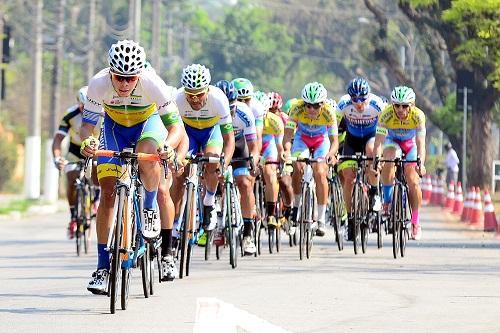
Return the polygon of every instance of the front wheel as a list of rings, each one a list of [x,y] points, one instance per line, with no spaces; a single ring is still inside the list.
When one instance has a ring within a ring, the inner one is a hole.
[[[130,280],[130,269],[122,269],[122,274],[121,295],[121,309],[125,311],[128,305],[129,294]]]
[[[147,298],[149,297],[150,288],[150,274],[149,269],[150,271],[150,265],[149,252],[148,250],[149,244],[146,244],[146,248],[144,253],[142,257],[140,259],[140,263],[142,282],[144,297]]]

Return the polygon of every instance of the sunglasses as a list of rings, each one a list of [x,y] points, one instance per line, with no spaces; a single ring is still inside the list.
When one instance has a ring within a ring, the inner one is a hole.
[[[321,107],[322,103],[315,103],[313,104],[309,103],[305,103],[305,107],[310,108],[319,109]]]
[[[357,103],[362,103],[366,101],[367,99],[367,97],[351,97],[352,102]]]
[[[200,98],[202,96],[207,93],[208,89],[205,89],[200,92],[192,92],[185,90],[184,89],[185,94],[193,98]]]
[[[138,76],[137,75],[133,76],[123,76],[116,74],[113,73],[112,75],[115,80],[119,82],[123,82],[125,81],[131,83],[129,82],[134,82],[138,80]]]
[[[238,98],[237,100],[241,102],[246,102],[250,100],[252,98],[250,97],[247,97],[243,98]]]
[[[411,106],[408,104],[393,104],[396,109],[400,108],[407,109]]]

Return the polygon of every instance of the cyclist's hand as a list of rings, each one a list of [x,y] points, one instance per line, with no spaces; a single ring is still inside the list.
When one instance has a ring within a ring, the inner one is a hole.
[[[289,162],[290,156],[290,152],[288,150],[284,150],[281,154],[281,156],[280,156],[283,162],[284,160],[285,164],[288,160]]]
[[[59,156],[57,157],[55,157],[54,160],[55,167],[60,171],[62,171],[67,162],[63,157]]]
[[[326,160],[327,164],[332,165],[336,164],[337,160],[335,154],[336,153],[330,152],[326,155]]]
[[[82,141],[80,149],[80,152],[83,156],[88,157],[93,157],[95,153],[97,147],[97,143],[98,141],[95,137],[91,136],[88,137],[88,138]]]
[[[169,163],[173,162],[173,161],[175,157],[175,150],[170,146],[165,144],[162,151],[160,153],[160,158],[165,160],[169,162]]]
[[[416,168],[418,173],[420,176],[424,176],[426,173],[426,169],[424,165],[422,163],[419,168],[418,165]]]

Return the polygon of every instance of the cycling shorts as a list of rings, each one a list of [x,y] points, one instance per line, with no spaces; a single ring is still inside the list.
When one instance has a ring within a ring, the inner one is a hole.
[[[233,154],[233,158],[245,158],[249,157],[249,153],[245,138],[241,137],[240,139],[236,140],[235,145],[235,149]],[[249,169],[250,165],[248,161],[238,161],[231,164],[233,168],[233,177],[242,176],[249,176],[250,174]]]
[[[185,124],[185,129],[187,134],[189,138],[189,145],[188,156],[195,154],[201,151],[204,152],[207,147],[215,147],[215,153],[222,154],[223,140],[220,128],[218,124],[212,127],[203,129],[197,129]]]
[[[417,160],[417,149],[415,139],[411,138],[407,140],[398,140],[391,137],[387,135],[384,142],[384,148],[395,148],[397,156],[402,156],[403,153],[406,160]],[[417,164],[409,163],[409,165],[415,165]]]
[[[310,157],[310,150],[314,150],[314,154],[313,158],[317,158],[322,159],[326,158],[326,156],[330,148],[330,142],[328,134],[311,137],[297,132],[294,137],[291,153],[293,157],[298,157],[305,158]]]
[[[275,136],[273,135],[266,134],[262,136],[261,162],[263,164],[265,164],[265,162],[277,162],[278,160],[278,153],[277,146],[275,140]]]
[[[158,148],[162,147],[167,135],[167,131],[157,111],[144,121],[133,126],[129,127],[121,125],[112,120],[106,113],[100,137],[99,149],[117,151],[121,151],[125,148],[130,148],[135,146],[140,141],[148,139],[154,141]],[[112,157],[99,156],[97,159],[97,171],[98,179],[106,177],[117,177],[121,176],[123,163],[121,159]]]
[[[343,143],[342,155],[354,155],[357,153],[361,153],[365,154],[365,147],[368,142],[373,142],[375,138],[375,132],[369,135],[362,137],[357,137],[351,135],[347,132],[345,139]],[[339,172],[345,169],[350,168],[357,168],[357,161],[348,160],[340,163],[337,168]]]

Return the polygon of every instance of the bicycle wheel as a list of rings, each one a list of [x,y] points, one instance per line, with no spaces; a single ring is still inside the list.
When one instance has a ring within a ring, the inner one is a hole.
[[[121,294],[121,308],[122,310],[126,310],[128,303],[129,295],[130,281],[130,277],[131,273],[130,269],[122,269]]]
[[[85,219],[83,225],[83,237],[84,253],[87,254],[90,247],[91,231],[91,223],[93,218],[92,215],[92,190],[91,186],[87,183],[85,189],[85,193],[86,193],[84,202],[85,206],[84,213],[85,211]]]
[[[110,251],[111,256],[111,260],[109,282],[110,304],[110,312],[114,315],[116,308],[116,303],[118,292],[118,287],[120,276],[121,265],[121,261],[120,248],[122,240],[122,229],[124,213],[124,202],[126,199],[126,188],[122,187],[118,189],[118,194],[115,199],[118,200],[118,206],[116,218],[114,234],[113,238],[112,247]]]
[[[401,211],[399,206],[401,202],[401,194],[400,189],[398,185],[394,186],[391,214],[390,217],[392,221],[392,229],[393,251],[393,255],[396,260],[398,256],[400,251],[399,249],[400,245],[400,240],[401,218],[400,213]]]
[[[376,226],[377,230],[377,243],[378,249],[381,249],[383,246],[383,239],[382,220],[382,215],[380,211],[378,212],[376,212],[375,219]]]
[[[362,198],[362,188],[359,183],[355,183],[353,192],[352,209],[354,210],[353,214],[354,216],[353,243],[354,253],[357,255],[359,252],[359,248],[361,241],[361,220],[363,219],[362,204],[361,202]]]
[[[193,184],[189,183],[187,186],[187,197],[183,219],[182,227],[180,237],[180,261],[179,278],[182,279],[185,273],[188,251],[188,246],[190,235],[192,231],[194,219],[193,213],[194,211],[194,191]]]
[[[237,256],[238,236],[235,228],[237,224],[236,207],[236,200],[233,187],[228,183],[226,185],[226,205],[227,203],[226,225],[228,232],[228,237],[230,253],[230,264],[234,270],[237,266]]]
[[[206,235],[207,240],[205,246],[204,260],[207,261],[209,260],[211,253],[212,246],[214,234],[213,230],[208,230],[210,231],[205,230],[204,232],[208,235]]]
[[[147,298],[149,297],[150,275],[149,268],[150,270],[150,265],[149,252],[148,247],[149,249],[149,244],[150,243],[146,244],[146,248],[144,253],[140,260],[142,261],[140,262],[141,274],[142,282],[144,297]]]
[[[190,266],[192,255],[193,248],[194,246],[191,241],[188,241],[188,245],[186,261],[186,276],[189,276],[190,270]]]
[[[75,205],[76,213],[75,211],[77,222],[77,227],[75,233],[76,250],[77,256],[80,256],[81,252],[82,244],[82,234],[81,229],[84,209],[83,211],[83,196],[82,189],[78,186],[76,190],[76,202],[77,204]]]
[[[275,236],[276,252],[279,253],[280,251],[280,241],[281,243],[280,234],[281,228],[279,224],[278,226],[275,230]]]
[[[361,238],[362,250],[363,254],[365,254],[367,250],[368,244],[368,238],[371,224],[370,223],[371,221],[367,219],[367,217],[369,218],[367,211],[368,203],[368,199],[365,193],[363,191],[362,198],[362,207],[363,217],[360,224]]]
[[[268,243],[269,253],[272,254],[275,245],[276,237],[275,237],[276,235],[275,230],[276,232],[276,228],[268,226],[268,230],[267,228],[268,234]]]
[[[155,252],[156,252],[154,244],[148,244],[147,251],[149,252],[148,256],[148,260],[147,263],[149,267],[148,269],[149,275],[149,294],[152,295],[154,294],[154,270]]]
[[[262,244],[261,241],[261,233],[262,229],[265,229],[262,226],[262,222],[257,216],[254,221],[255,221],[254,226],[254,242],[257,250],[255,254],[253,255],[256,257],[261,255]]]
[[[401,203],[401,209],[402,221],[400,235],[400,251],[401,257],[404,257],[405,255],[406,246],[407,240],[409,236],[408,227],[410,220],[407,215],[408,207],[407,208],[408,202],[408,200],[402,200]],[[402,198],[408,198],[408,195],[405,189],[402,186],[401,191],[403,193]]]
[[[330,201],[331,211],[329,219],[330,219],[330,223],[334,228],[335,241],[337,245],[339,251],[342,251],[343,247],[343,234],[341,234],[340,216],[338,214],[339,209],[338,208],[339,203],[335,186],[337,184],[333,182],[330,189]]]
[[[299,240],[299,254],[300,260],[303,260],[304,250],[304,246],[306,246],[306,223],[305,219],[307,218],[307,214],[308,210],[309,200],[307,196],[309,192],[309,191],[306,190],[305,186],[303,186],[302,193],[302,199],[300,204],[299,207],[301,207],[301,211],[298,218],[299,222],[300,229]]]

